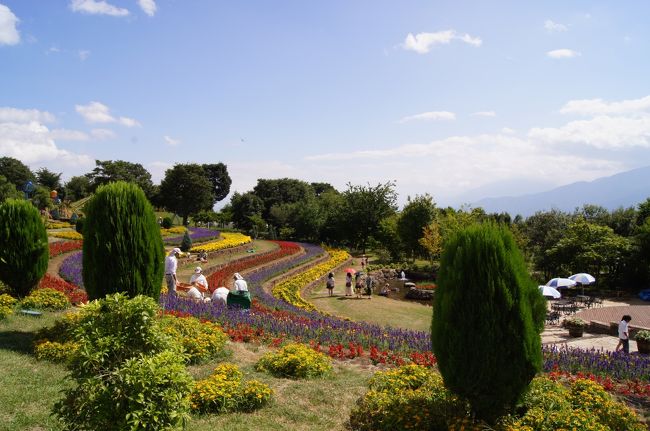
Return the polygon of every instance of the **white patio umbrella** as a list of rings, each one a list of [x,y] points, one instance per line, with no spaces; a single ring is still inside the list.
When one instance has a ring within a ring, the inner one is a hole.
[[[580,273],[569,276],[569,279],[581,284],[590,284],[596,282],[595,278],[591,275],[586,273]]]
[[[552,297],[553,299],[557,299],[561,298],[561,294],[558,290],[553,287],[546,285],[541,285],[540,284],[539,289],[543,296],[548,297]]]
[[[547,286],[556,287],[554,288],[572,287],[576,285],[576,282],[568,278],[554,278],[552,279],[546,283]]]

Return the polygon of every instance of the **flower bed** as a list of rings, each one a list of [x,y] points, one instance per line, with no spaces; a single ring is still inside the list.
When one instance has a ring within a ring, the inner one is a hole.
[[[192,242],[203,242],[214,239],[220,237],[220,232],[211,229],[195,227],[196,228],[189,228],[189,235]],[[179,245],[183,239],[184,235],[179,235],[181,236],[176,236],[163,238],[164,243],[167,245]]]
[[[53,242],[49,244],[49,254],[50,258],[72,251],[81,249],[83,246],[83,240],[78,240],[76,241],[59,241]]]
[[[82,273],[82,262],[83,254],[81,251],[72,254],[64,259],[59,269],[59,275],[66,281],[76,286],[84,288]]]
[[[88,302],[88,298],[86,292],[82,290],[78,287],[64,280],[46,273],[39,283],[38,287],[39,289],[46,288],[57,290],[65,294],[71,303],[75,305]]]
[[[51,234],[51,236],[64,239],[75,240],[79,240],[83,239],[83,235],[75,231],[63,231],[61,232],[56,232]]]
[[[252,241],[251,237],[238,233],[221,233],[221,238],[220,240],[197,245],[191,248],[189,252],[200,252],[204,251],[208,253],[249,243]]]

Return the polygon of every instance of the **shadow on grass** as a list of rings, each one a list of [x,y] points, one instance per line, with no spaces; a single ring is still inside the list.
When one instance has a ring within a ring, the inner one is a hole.
[[[35,335],[33,332],[11,331],[0,332],[0,350],[9,350],[25,354],[32,354],[33,350],[33,343]]]

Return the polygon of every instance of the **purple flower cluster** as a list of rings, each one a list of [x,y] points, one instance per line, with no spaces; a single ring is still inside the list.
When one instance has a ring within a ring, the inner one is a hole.
[[[630,355],[620,352],[612,352],[594,349],[571,348],[564,346],[549,345],[543,347],[544,364],[543,368],[545,372],[562,371],[574,374],[580,372],[609,377],[619,380],[631,380],[650,381],[650,356],[634,354]]]
[[[83,254],[81,250],[65,258],[60,267],[59,271],[59,275],[65,280],[73,284],[82,288],[84,287],[82,273],[82,258]]]
[[[220,237],[220,231],[216,231],[211,229],[196,227],[192,227],[194,228],[189,228],[189,236],[193,242],[201,242],[211,240]],[[168,245],[179,245],[182,241],[184,234],[179,236],[169,237],[163,239],[164,243]]]

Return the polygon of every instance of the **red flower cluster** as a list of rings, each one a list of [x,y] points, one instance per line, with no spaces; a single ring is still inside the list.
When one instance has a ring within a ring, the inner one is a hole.
[[[67,296],[71,303],[75,305],[78,304],[88,302],[88,298],[86,292],[73,284],[59,278],[46,273],[39,283],[38,287],[39,289],[46,288],[54,289],[63,293]]]
[[[400,366],[406,364],[406,360],[401,356],[392,352],[386,351],[379,351],[376,347],[372,346],[370,350],[370,358],[371,362],[375,365],[380,364],[384,364]]]
[[[347,349],[341,344],[331,345],[329,347],[327,353],[330,357],[337,359],[353,359],[359,357],[363,357],[364,353],[362,346],[350,342]]]
[[[233,342],[254,342],[259,340],[264,337],[264,331],[261,329],[256,329],[249,325],[240,324],[233,328],[228,327],[224,328],[224,331],[229,337]]]
[[[597,376],[593,374],[580,372],[573,374],[563,371],[556,370],[548,373],[549,378],[555,381],[562,380],[572,382],[578,379],[587,379],[595,382],[601,385],[607,392],[625,396],[633,396],[645,398],[647,403],[650,399],[650,383],[629,380],[623,381],[616,381],[608,377]]]
[[[53,242],[49,244],[49,254],[50,258],[66,253],[70,252],[70,251],[82,249],[83,245],[83,240],[76,240],[74,241],[59,241]]]

